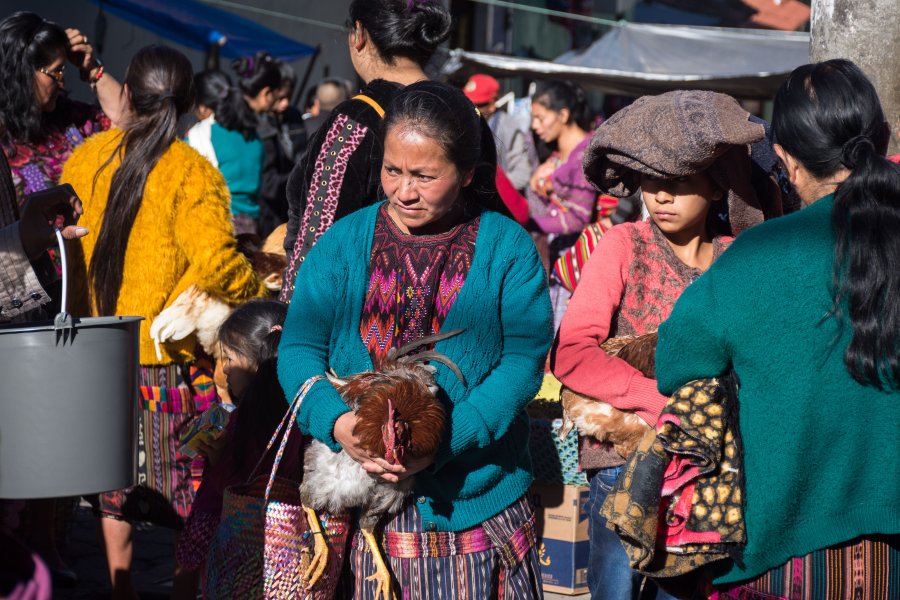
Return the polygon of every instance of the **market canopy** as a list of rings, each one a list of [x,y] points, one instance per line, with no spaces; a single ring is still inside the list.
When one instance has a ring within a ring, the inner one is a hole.
[[[784,78],[795,68],[809,61],[809,33],[766,30],[641,24],[629,23],[614,28],[586,49],[565,53],[553,61],[538,60],[491,54],[452,50],[443,70],[446,74],[458,71],[488,73],[498,76],[523,76],[536,79],[566,78],[602,92],[630,96],[656,94],[675,89],[704,89],[727,93],[739,98],[756,99],[771,98]]]
[[[288,61],[315,54],[316,48],[287,37],[240,16],[193,0],[90,0],[103,10],[187,47],[203,50],[224,37],[225,41],[220,50],[221,55],[231,58],[252,55],[259,51],[265,51],[275,57]]]

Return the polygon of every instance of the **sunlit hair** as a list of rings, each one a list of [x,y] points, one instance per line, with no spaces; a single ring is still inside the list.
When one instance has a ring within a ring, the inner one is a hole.
[[[96,307],[99,315],[114,315],[122,283],[123,271],[128,240],[142,201],[147,178],[161,157],[176,138],[178,118],[192,109],[194,101],[193,75],[190,63],[182,53],[168,46],[152,45],[138,51],[126,70],[125,83],[128,88],[131,109],[129,118],[120,142],[95,176],[94,181],[116,156],[121,156],[122,160],[112,177],[107,205],[93,255],[89,273]],[[152,235],[156,232],[141,232],[142,235]]]

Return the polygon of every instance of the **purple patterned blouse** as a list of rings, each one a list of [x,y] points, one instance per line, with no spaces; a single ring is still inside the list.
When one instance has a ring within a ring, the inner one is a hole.
[[[109,129],[112,123],[99,107],[67,99],[59,98],[56,110],[46,118],[53,124],[51,132],[40,142],[20,143],[14,140],[11,145],[2,144],[11,169],[17,196],[20,206],[28,194],[46,189],[58,183],[65,162],[76,147],[92,134]]]

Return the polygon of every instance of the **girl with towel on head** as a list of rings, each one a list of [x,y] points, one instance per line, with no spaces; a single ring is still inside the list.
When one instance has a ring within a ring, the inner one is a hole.
[[[738,232],[780,212],[780,206],[762,206],[751,183],[750,145],[765,136],[763,126],[748,120],[749,114],[730,96],[706,91],[679,91],[644,97],[614,115],[597,129],[584,156],[584,175],[603,193],[622,198],[640,189],[650,217],[646,222],[621,224],[609,230],[599,242],[591,259],[585,266],[561,324],[550,368],[565,386],[581,394],[603,401],[622,411],[634,412],[652,428],[668,399],[657,391],[657,383],[619,358],[607,355],[600,346],[611,337],[636,336],[654,332],[668,315],[683,290],[712,265]],[[580,458],[591,485],[588,505],[590,548],[588,583],[593,599],[632,599],[640,590],[642,577],[633,571],[616,534],[607,529],[599,510],[626,460],[610,446],[582,437]],[[648,584],[641,597],[670,598],[664,591],[648,596]]]

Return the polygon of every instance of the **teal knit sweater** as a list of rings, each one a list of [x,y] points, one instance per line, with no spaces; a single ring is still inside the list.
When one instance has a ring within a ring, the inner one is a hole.
[[[682,294],[669,319],[660,326],[656,370],[660,392],[670,394],[687,381],[722,374],[731,362],[740,380],[740,425],[745,454],[747,543],[744,569],[734,565],[714,582],[729,583],[754,577],[795,557],[870,533],[900,533],[900,394],[855,383],[844,366],[843,354],[850,338],[849,325],[839,330],[835,317],[827,317],[832,304],[829,289],[834,241],[830,220],[834,197],[826,196],[802,211],[757,226],[743,233],[711,268]]]
[[[478,524],[502,511],[525,493],[533,478],[528,448],[529,424],[524,408],[540,387],[546,353],[552,340],[552,322],[546,276],[530,237],[518,224],[494,212],[484,212],[481,218],[471,269],[442,326],[442,332],[462,328],[465,332],[436,344],[436,349],[456,362],[465,377],[464,385],[444,365],[437,364],[436,382],[444,392],[449,418],[444,440],[433,465],[416,475],[414,491],[426,529],[456,531]],[[373,369],[370,357],[360,337],[360,323],[378,203],[341,219],[322,236],[304,261],[285,323],[278,359],[279,378],[288,398],[293,398],[304,381],[331,368],[341,377]],[[337,450],[341,449],[333,437],[334,422],[348,409],[331,385],[320,380],[305,398],[299,413],[300,429]]]
[[[257,137],[247,140],[238,131],[231,131],[214,122],[211,128],[211,142],[216,154],[219,168],[225,179],[232,198],[231,205],[233,213],[258,219],[259,213],[258,195],[261,182],[262,166],[264,155],[263,144]]]

